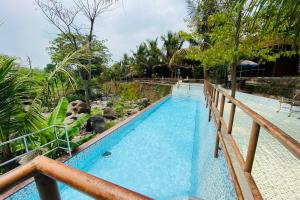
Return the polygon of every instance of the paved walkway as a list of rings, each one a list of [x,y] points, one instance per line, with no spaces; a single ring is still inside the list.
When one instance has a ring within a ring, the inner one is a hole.
[[[262,194],[264,199],[273,200],[288,200],[286,199],[295,200],[300,199],[300,161],[293,155],[282,145],[265,130],[261,129],[255,160],[252,173],[255,180]],[[236,97],[239,100],[280,128],[295,139],[300,141],[300,115],[299,111],[288,118],[288,109],[283,109],[278,113],[279,104],[277,100],[245,93],[237,92]],[[234,122],[233,135],[245,159],[247,150],[252,123],[252,119],[239,109],[237,109]],[[231,104],[226,103],[225,108],[224,117],[228,123]]]
[[[262,127],[260,134],[252,174],[261,192],[264,199],[271,200],[300,200],[300,161],[293,155],[282,145],[266,131]],[[283,109],[278,113],[279,104],[277,100],[272,99],[255,95],[238,92],[237,91],[236,98],[280,128],[288,134],[300,142],[300,116],[300,112],[294,114],[290,117],[288,117],[288,109]],[[247,150],[252,123],[252,119],[242,111],[237,108],[234,121],[233,136],[244,158],[246,157]],[[228,123],[231,103],[225,103],[224,118]],[[197,89],[199,91],[192,91],[192,93],[198,94],[204,92]],[[180,89],[180,93],[184,94],[183,89]],[[185,87],[188,91],[188,87],[184,86],[180,87]]]

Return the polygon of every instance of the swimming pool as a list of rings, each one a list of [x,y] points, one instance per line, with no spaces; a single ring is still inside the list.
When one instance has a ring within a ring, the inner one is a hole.
[[[145,112],[141,114],[106,137],[90,146],[86,149],[65,162],[66,164],[145,195],[157,199],[187,199],[188,196],[198,197],[204,199],[236,199],[236,194],[227,168],[225,159],[222,150],[218,159],[214,159],[213,152],[215,137],[216,133],[214,123],[207,123],[207,110],[204,104],[203,97],[198,98],[186,97],[180,97],[175,95],[166,98]],[[19,191],[7,199],[39,199],[35,183],[31,183]],[[59,185],[62,199],[88,199],[90,198],[77,191],[62,184]],[[107,156],[102,156],[106,152],[112,153]]]

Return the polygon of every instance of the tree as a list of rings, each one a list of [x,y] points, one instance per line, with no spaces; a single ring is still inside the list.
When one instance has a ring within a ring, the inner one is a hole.
[[[198,46],[202,50],[206,50],[212,47],[210,36],[212,26],[209,22],[209,18],[220,11],[224,4],[224,1],[220,0],[204,0],[200,1],[190,0],[186,0],[187,7],[189,19],[188,20],[190,24],[190,29],[198,36],[196,37],[189,37],[189,36],[185,38],[186,40],[190,41],[191,45],[194,46]],[[207,76],[207,67],[203,67],[204,73],[204,77],[206,80]],[[183,33],[183,35],[187,36],[187,35]]]
[[[137,47],[137,51],[134,53],[133,54],[134,63],[133,64],[133,70],[135,74],[136,75],[140,77],[146,75],[146,71],[148,64],[148,56],[147,45],[143,42]]]
[[[182,48],[184,41],[184,39],[177,33],[168,32],[166,36],[161,36],[161,40],[163,41],[163,49],[165,56],[164,55],[166,64],[167,65],[169,66],[170,61],[173,56],[176,52]],[[171,68],[171,73],[173,77],[173,68]]]
[[[94,37],[91,46],[92,44],[91,61],[91,75],[94,76],[99,75],[100,72],[101,74],[101,69],[106,65],[107,65],[111,58],[111,55],[103,40],[102,41],[98,40]],[[48,50],[51,57],[52,62],[54,63],[61,62],[64,58],[67,55],[75,51],[75,49],[68,39],[68,38],[61,34],[59,34],[56,38],[51,41]],[[82,48],[86,44],[86,40],[88,36],[76,35],[76,39],[78,47]]]
[[[56,0],[35,0],[37,4],[50,23],[54,26],[59,30],[61,34],[65,36],[73,46],[75,50],[79,49],[77,38],[78,40],[78,35],[88,35],[86,43],[88,46],[90,51],[92,50],[92,46],[93,34],[95,23],[97,17],[111,6],[116,1],[110,0],[93,0],[92,2],[89,0],[80,1],[74,0],[75,7],[74,5],[72,9],[65,8],[62,3]],[[83,88],[85,92],[85,99],[87,104],[89,105],[88,80],[89,81],[91,76],[90,71],[92,61],[88,61],[89,68],[80,71],[80,75]],[[80,12],[89,20],[89,30],[88,34],[81,34],[80,31],[81,29],[79,25],[75,23],[76,21],[75,19]]]
[[[207,20],[209,29],[202,32],[197,32],[198,28],[193,28],[191,34],[184,33],[183,36],[189,38],[187,40],[197,41],[198,46],[194,45],[186,56],[190,59],[199,60],[205,69],[211,68],[217,71],[225,66],[231,70],[232,90],[231,94],[234,98],[236,89],[236,66],[241,59],[259,59],[260,62],[270,61],[274,61],[281,55],[293,55],[293,51],[287,50],[283,50],[279,52],[275,52],[266,44],[274,42],[278,38],[282,38],[284,33],[287,35],[293,35],[293,33],[288,31],[284,23],[280,26],[279,31],[276,31],[267,24],[266,20],[266,13],[269,13],[264,6],[261,7],[256,4],[259,0],[249,2],[245,0],[238,0],[234,1],[226,1],[217,4],[217,8],[214,13],[210,14]],[[209,46],[204,48],[202,44],[205,40],[204,34],[208,36]],[[202,10],[204,5],[200,3],[197,9]],[[262,9],[260,12],[265,14],[255,14],[260,7]],[[197,23],[189,25],[192,27],[197,27]],[[203,15],[199,11],[200,19],[203,19]],[[288,20],[284,22],[288,25]],[[269,28],[261,28],[269,26]]]
[[[158,40],[157,38],[153,40],[148,40],[147,43],[147,52],[148,58],[146,71],[148,76],[151,76],[153,72],[153,68],[159,66],[163,65],[164,56],[162,52],[158,46]]]
[[[254,23],[258,19],[262,19],[262,31],[269,34],[271,33],[274,34],[274,32],[289,40],[292,40],[293,42],[292,48],[295,50],[295,54],[297,54],[299,59],[298,66],[298,72],[300,75],[300,56],[299,52],[300,38],[300,1],[288,0],[257,0],[252,2],[252,6],[249,10],[248,15],[254,15]]]
[[[79,0],[74,0],[74,2],[79,10],[81,11],[88,21],[89,23],[89,32],[87,35],[87,41],[89,49],[92,53],[93,47],[92,43],[94,34],[93,33],[96,20],[99,16],[101,14],[104,12],[114,4],[118,0],[83,0],[85,1]],[[89,70],[88,70],[81,73],[83,82],[84,91],[85,91],[86,102],[89,106],[88,86],[88,82],[91,78],[91,75]],[[90,68],[92,64],[91,61],[89,61],[89,66]]]

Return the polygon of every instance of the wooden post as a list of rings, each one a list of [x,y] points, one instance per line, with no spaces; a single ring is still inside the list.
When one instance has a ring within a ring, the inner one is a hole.
[[[208,120],[210,123],[211,119],[212,107],[212,103],[213,101],[211,97],[210,96],[209,103],[209,111]]]
[[[227,132],[227,134],[231,134],[233,126],[234,119],[236,107],[237,106],[233,103],[232,102],[231,108],[229,120]]]
[[[214,157],[217,158],[218,156],[219,141],[219,137],[218,132],[222,131],[221,130],[222,125],[221,123],[221,119],[223,116],[224,110],[225,96],[222,94],[220,106],[220,110],[219,117],[217,124],[217,129],[216,140],[214,153]]]
[[[208,107],[209,97],[209,93],[206,93],[207,97],[206,98],[206,109]]]
[[[61,199],[56,181],[49,177],[42,174],[39,174],[34,177],[37,187],[39,194],[41,200],[59,200]]]
[[[219,91],[217,91],[216,101],[215,102],[216,108],[218,108],[219,98]]]
[[[253,121],[250,138],[246,160],[244,170],[246,172],[251,173],[252,168],[255,155],[257,145],[260,129],[260,125],[254,121]]]
[[[211,88],[213,89],[212,92],[213,90],[212,101],[214,104],[215,100],[216,92],[215,88]]]

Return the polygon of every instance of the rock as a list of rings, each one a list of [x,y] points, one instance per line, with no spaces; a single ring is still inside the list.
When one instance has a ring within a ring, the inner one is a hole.
[[[141,106],[145,107],[149,105],[149,100],[147,98],[143,98],[136,101],[136,103],[140,106]]]
[[[108,97],[106,96],[102,96],[101,99],[103,101],[107,101],[108,99]]]
[[[113,103],[111,101],[107,101],[106,106],[108,107],[112,107]]]
[[[85,113],[90,113],[90,108],[79,107],[77,114],[78,112],[78,114]]]
[[[107,102],[105,101],[95,101],[91,102],[91,108],[94,109],[94,108],[102,110],[103,108],[107,107]]]
[[[64,124],[67,125],[71,124],[75,121],[81,116],[86,113],[90,113],[90,109],[87,104],[80,100],[76,100],[69,103],[67,111],[65,121],[64,119]]]
[[[87,122],[86,129],[86,131],[90,132],[94,132],[99,133],[103,131],[105,127],[105,121],[103,117],[99,115],[94,115],[96,116],[92,116]]]
[[[64,123],[65,125],[69,125],[73,123],[75,121],[74,116],[69,116],[65,118]]]
[[[138,113],[139,112],[139,108],[133,108],[135,109],[131,109],[127,111],[128,116],[129,115],[132,115]]]
[[[82,101],[80,100],[75,100],[77,101],[73,101],[69,103],[66,115],[67,117],[70,116],[76,116],[76,114],[86,113],[90,113],[90,109],[88,105]]]
[[[103,109],[103,117],[107,119],[113,120],[118,118],[118,114],[110,107],[107,107]]]

